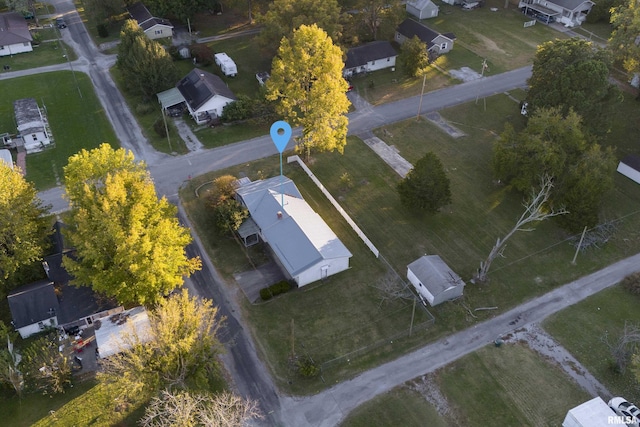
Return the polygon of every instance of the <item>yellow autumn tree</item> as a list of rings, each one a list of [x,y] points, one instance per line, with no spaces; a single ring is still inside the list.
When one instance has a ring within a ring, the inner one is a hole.
[[[68,234],[77,251],[77,259],[65,258],[63,264],[74,277],[73,284],[91,286],[94,290],[116,298],[122,304],[154,305],[170,292],[183,284],[183,278],[200,269],[200,258],[187,258],[185,248],[191,241],[190,231],[180,225],[177,218],[177,209],[164,198],[158,199],[154,185],[144,163],[135,161],[133,154],[125,149],[114,150],[107,144],[90,151],[84,150],[70,158],[64,170],[67,197],[70,203],[72,216]]]
[[[324,30],[314,24],[309,26],[303,25],[293,32],[292,37],[282,39],[277,55],[273,60],[271,77],[267,82],[267,99],[276,102],[276,109],[291,126],[302,126],[302,135],[298,141],[298,148],[309,154],[311,150],[320,151],[338,151],[342,153],[346,144],[348,119],[346,115],[350,104],[346,94],[348,85],[342,75],[344,65],[340,48],[334,45],[331,39]]]

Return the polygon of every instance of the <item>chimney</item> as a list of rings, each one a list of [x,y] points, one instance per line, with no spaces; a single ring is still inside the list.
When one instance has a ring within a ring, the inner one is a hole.
[[[282,211],[278,211],[277,213],[277,217],[278,219],[282,219],[283,218],[283,214]]]

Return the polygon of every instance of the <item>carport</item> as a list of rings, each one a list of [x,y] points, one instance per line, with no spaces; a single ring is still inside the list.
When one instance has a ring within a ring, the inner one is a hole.
[[[181,104],[186,102],[184,98],[178,89],[174,87],[168,90],[158,93],[157,96],[163,110],[167,110],[173,107],[179,106]]]

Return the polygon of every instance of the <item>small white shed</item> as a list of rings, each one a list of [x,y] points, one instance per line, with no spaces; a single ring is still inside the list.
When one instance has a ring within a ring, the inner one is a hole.
[[[446,301],[462,296],[465,283],[438,255],[425,255],[408,265],[407,278],[411,282],[423,300],[427,300],[432,307]]]
[[[618,172],[634,181],[640,185],[640,156],[634,155],[628,155],[620,161],[617,170]]]
[[[406,11],[410,14],[420,19],[425,19],[437,17],[439,11],[439,7],[430,0],[412,0],[407,2],[406,7]]]

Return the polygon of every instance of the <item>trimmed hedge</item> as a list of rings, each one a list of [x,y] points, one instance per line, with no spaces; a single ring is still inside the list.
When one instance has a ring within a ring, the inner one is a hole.
[[[291,288],[289,282],[283,280],[275,284],[260,290],[260,296],[263,301],[266,301],[280,294],[288,292]]]

